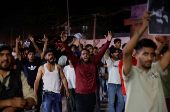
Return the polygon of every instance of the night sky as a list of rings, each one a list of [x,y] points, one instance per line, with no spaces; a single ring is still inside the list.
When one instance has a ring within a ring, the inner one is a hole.
[[[1,1],[0,10],[1,17],[0,20],[1,27],[0,28],[0,35],[2,39],[2,36],[10,35],[12,27],[13,29],[13,35],[15,36],[19,34],[22,35],[23,30],[28,31],[24,33],[26,34],[31,32],[33,35],[35,32],[38,34],[37,35],[41,33],[42,32],[49,31],[53,28],[55,29],[56,27],[61,25],[65,23],[67,20],[67,0],[13,0],[9,0],[5,1]],[[123,28],[122,30],[123,24],[123,20],[129,18],[130,18],[130,14],[131,12],[130,10],[132,5],[136,5],[145,3],[148,1],[146,0],[101,0],[103,1],[95,0],[69,0],[69,4],[70,16],[71,26],[82,25],[87,21],[89,20],[93,21],[93,17],[91,14],[99,13],[99,16],[97,18],[97,24],[99,28],[100,26],[100,22],[112,20],[115,21],[111,23],[111,25],[108,23],[102,26],[104,26],[109,27],[114,26],[116,32],[126,32],[131,31],[127,29],[129,28]],[[38,31],[33,31],[32,32],[33,29],[38,30]],[[40,33],[37,33],[37,32],[40,31]]]

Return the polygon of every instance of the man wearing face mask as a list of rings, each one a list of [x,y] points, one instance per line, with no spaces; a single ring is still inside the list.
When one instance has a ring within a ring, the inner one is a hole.
[[[107,42],[106,43],[102,48],[99,53],[95,56],[91,58],[90,57],[90,52],[88,49],[84,49],[81,51],[81,55],[80,59],[77,58],[68,46],[67,42],[66,44],[67,37],[63,31],[61,34],[61,41],[62,41],[65,48],[68,56],[72,63],[75,70],[76,78],[76,88],[75,92],[76,92],[75,96],[76,102],[76,108],[77,112],[94,112],[95,105],[96,103],[96,99],[95,92],[97,91],[96,80],[96,67],[99,63],[106,50],[109,46],[111,39],[112,41],[112,36],[111,32],[108,32],[108,36],[106,38]]]

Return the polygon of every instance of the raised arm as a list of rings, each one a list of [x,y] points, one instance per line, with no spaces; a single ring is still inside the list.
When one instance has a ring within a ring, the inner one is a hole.
[[[76,57],[69,47],[66,41],[67,39],[67,34],[65,37],[65,33],[64,30],[61,34],[61,40],[63,43],[64,47],[66,50],[68,58],[70,59],[73,65],[73,66],[77,65],[79,59]]]
[[[30,35],[28,36],[29,38],[33,44],[33,45],[37,51],[41,54],[42,52],[38,47],[35,42],[33,37]]]
[[[98,39],[96,43],[94,39],[93,43],[93,47],[96,47],[97,44],[100,43],[100,39]]]
[[[35,82],[34,83],[34,93],[37,98],[37,93],[39,85],[39,82],[42,76],[42,72],[43,66],[40,66],[38,70],[38,71]]]
[[[76,40],[76,37],[75,39],[74,37],[72,42],[68,44],[69,48]],[[62,47],[61,52],[64,52],[65,50],[65,48],[63,48]]]
[[[21,60],[21,54],[19,54],[19,47],[20,39],[20,35],[19,38],[16,38],[16,54],[19,60]]]
[[[78,42],[79,50],[80,52],[83,48],[81,46],[80,39],[78,39]]]
[[[45,41],[43,49],[43,52],[41,54],[41,59],[42,61],[44,57],[44,53],[47,48],[48,38],[46,37],[44,37],[44,41]]]
[[[155,52],[156,54],[156,62],[158,59],[159,61],[161,57],[160,54],[162,50],[168,42],[169,41],[162,41],[162,39],[158,38],[155,37],[156,40],[161,43],[161,46],[157,48]],[[161,42],[159,41],[157,40],[161,40]]]
[[[169,44],[168,48],[169,47],[167,51],[165,52],[163,56],[160,60],[159,62],[162,69],[164,71],[170,63],[170,42],[169,42],[168,46]]]
[[[105,35],[105,37],[107,41],[105,44],[96,56],[93,57],[95,58],[93,58],[96,64],[98,64],[103,56],[105,52],[108,48],[112,39],[112,36],[111,31],[108,31],[108,36],[106,37]]]
[[[62,69],[60,65],[57,65],[58,71],[60,71],[59,74],[60,72],[60,76],[61,78],[63,83],[66,90],[66,94],[68,99],[70,95],[68,89],[68,84]]]
[[[108,60],[109,56],[109,48],[108,48],[105,53],[105,59]]]
[[[143,22],[142,27],[137,31],[139,32],[135,34],[126,45],[124,48],[123,53],[123,71],[125,76],[128,76],[130,72],[132,65],[132,53],[135,46],[139,40],[144,31],[147,29],[148,25],[148,21],[151,21],[150,14],[150,12],[145,12],[143,16]]]

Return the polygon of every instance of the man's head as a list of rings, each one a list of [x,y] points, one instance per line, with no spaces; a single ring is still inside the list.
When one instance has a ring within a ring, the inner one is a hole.
[[[89,50],[91,56],[92,53],[93,55],[93,46],[90,44],[88,44],[84,47]]]
[[[120,49],[121,45],[121,39],[115,39],[114,42],[114,46],[119,49]]]
[[[90,58],[90,51],[89,50],[85,48],[86,49],[82,49],[81,53],[81,57],[80,58],[84,63],[88,63]]]
[[[8,44],[4,43],[0,43],[0,70],[8,71],[10,68],[10,67],[12,60],[12,50],[10,46]]]
[[[150,69],[151,67],[152,62],[154,61],[155,51],[157,47],[156,45],[152,40],[148,39],[143,39],[141,40],[137,43],[137,44],[135,48],[136,50],[136,59],[138,60],[138,64],[143,68],[146,69]]]
[[[15,52],[15,45],[13,45],[12,48],[12,52]]]
[[[94,55],[97,55],[99,51],[98,47],[94,47],[93,52]]]
[[[29,48],[27,47],[25,48],[24,49],[24,53],[27,57],[29,50]]]
[[[29,49],[28,52],[27,57],[30,62],[34,61],[35,57],[35,50],[33,49]]]
[[[44,54],[45,58],[48,62],[48,63],[53,64],[54,64],[54,60],[55,58],[53,49],[49,48],[45,50]]]
[[[73,45],[70,46],[71,50],[74,52],[76,52],[77,48],[77,46],[73,44]]]
[[[110,54],[112,57],[112,58],[117,60],[119,57],[119,55],[120,49],[113,47],[111,47],[110,50]]]
[[[127,43],[125,43],[122,45],[122,49],[124,49],[124,47],[125,47]]]

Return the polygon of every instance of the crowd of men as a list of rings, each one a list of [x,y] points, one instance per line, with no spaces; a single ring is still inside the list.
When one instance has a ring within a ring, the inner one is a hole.
[[[104,35],[107,41],[99,48],[95,46],[101,41],[94,42],[94,45],[84,43],[83,46],[78,38],[78,46],[72,44],[76,41],[75,37],[71,43],[67,44],[67,36],[64,31],[61,34],[61,40],[63,43],[64,48],[59,51],[60,53],[56,52],[56,49],[47,46],[48,38],[44,36],[44,46],[42,50],[38,48],[32,36],[28,37],[36,49],[28,48],[23,49],[20,43],[20,37],[16,39],[16,44],[12,47],[5,43],[0,43],[0,111],[5,112],[10,112],[28,110],[35,107],[37,112],[39,112],[42,104],[43,112],[62,112],[62,97],[67,97],[67,112],[100,112],[100,102],[106,97],[108,97],[110,112],[170,112],[170,47],[169,40],[164,41],[159,38],[154,38],[161,43],[161,46],[157,48],[156,44],[151,40],[146,38],[140,40],[140,38],[147,28],[148,26],[148,22],[151,21],[150,12],[145,12],[143,16],[143,22],[141,27],[131,39],[128,43],[122,45],[122,51],[121,48],[121,39],[114,39],[114,45],[109,46],[112,40],[112,34],[109,30],[107,35]],[[64,55],[57,56],[62,53]],[[56,57],[60,57],[57,60]]]

